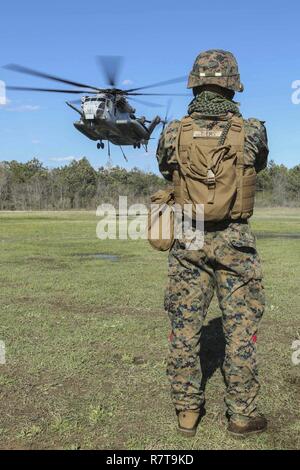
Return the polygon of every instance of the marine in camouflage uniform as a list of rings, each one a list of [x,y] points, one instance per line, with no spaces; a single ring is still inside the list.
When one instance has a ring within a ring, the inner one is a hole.
[[[264,290],[262,282],[262,272],[255,239],[247,220],[225,220],[215,223],[204,223],[204,245],[199,249],[188,250],[185,239],[176,240],[170,251],[169,258],[169,279],[165,299],[165,308],[171,321],[170,351],[167,372],[171,385],[172,400],[177,411],[182,414],[182,423],[186,417],[185,412],[194,411],[196,416],[192,426],[188,423],[185,430],[194,435],[199,412],[205,401],[204,392],[200,386],[202,378],[199,355],[201,342],[201,330],[215,290],[222,314],[223,327],[226,343],[225,357],[223,367],[227,389],[225,400],[231,431],[237,434],[263,430],[257,407],[257,398],[259,386],[256,356],[256,345],[258,327],[264,311]],[[242,91],[235,59],[229,52],[212,50],[202,53],[196,59],[193,70],[190,75],[188,87],[193,88],[195,96],[188,109],[188,113],[200,127],[214,130],[215,126],[227,126],[225,115],[241,116],[238,104],[233,101],[234,91]],[[268,154],[267,136],[264,123],[256,119],[244,120],[245,137],[244,154],[244,164],[255,167],[257,173],[266,167]],[[169,123],[161,135],[157,151],[157,157],[160,171],[166,179],[172,181],[173,173],[178,167],[176,156],[176,143],[181,121],[175,121]]]

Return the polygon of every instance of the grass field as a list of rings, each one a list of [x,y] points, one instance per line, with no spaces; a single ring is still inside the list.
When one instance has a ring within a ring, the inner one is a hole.
[[[0,339],[6,344],[6,365],[0,365],[0,448],[129,449],[300,449],[300,366],[291,364],[292,342],[300,337],[299,287],[300,267],[300,209],[257,210],[252,226],[258,236],[258,244],[264,265],[267,307],[259,335],[259,353],[261,384],[261,407],[271,422],[268,432],[244,441],[236,440],[227,435],[223,412],[224,383],[220,371],[219,312],[215,302],[211,307],[203,333],[204,352],[210,355],[211,375],[206,388],[206,414],[201,423],[195,439],[187,440],[176,433],[174,413],[169,397],[169,387],[165,373],[169,328],[168,320],[162,308],[164,288],[166,283],[166,254],[155,252],[143,241],[101,241],[96,238],[96,216],[90,212],[64,212],[0,213]],[[103,259],[98,254],[113,254],[117,258]]]

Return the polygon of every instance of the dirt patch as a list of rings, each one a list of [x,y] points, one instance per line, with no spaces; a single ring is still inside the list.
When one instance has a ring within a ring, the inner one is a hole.
[[[164,310],[159,310],[147,309],[136,307],[132,307],[116,306],[110,307],[98,305],[89,305],[80,303],[73,303],[69,302],[64,298],[55,297],[55,298],[47,300],[47,304],[49,305],[55,310],[61,310],[75,314],[96,314],[104,316],[118,315],[127,316],[149,316],[154,317],[165,315]]]
[[[287,383],[288,383],[297,388],[298,391],[300,391],[300,375],[287,375],[286,378]]]

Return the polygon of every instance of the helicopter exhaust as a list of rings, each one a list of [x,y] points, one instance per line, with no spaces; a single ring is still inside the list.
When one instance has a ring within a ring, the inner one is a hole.
[[[151,135],[157,125],[160,124],[161,120],[162,119],[158,116],[156,116],[150,123],[150,124],[147,129],[148,129],[149,135]]]

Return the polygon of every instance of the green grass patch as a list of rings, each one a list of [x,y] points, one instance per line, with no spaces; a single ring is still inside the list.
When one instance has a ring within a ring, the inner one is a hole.
[[[176,420],[169,396],[169,387],[165,373],[169,328],[168,320],[162,308],[167,269],[167,255],[153,251],[145,241],[99,241],[96,236],[97,217],[91,212],[0,212],[0,339],[6,343],[6,365],[0,365],[0,428],[1,448],[126,449],[295,449],[300,447],[299,419],[300,415],[300,367],[291,363],[291,344],[300,334],[299,310],[300,240],[300,209],[275,209],[258,209],[251,225],[258,236],[258,244],[264,266],[267,306],[259,337],[259,352],[261,384],[261,407],[271,422],[267,433],[244,441],[237,441],[227,435],[223,401],[225,387],[218,366],[206,386],[207,410],[194,440],[187,440],[176,434]],[[211,333],[220,313],[214,301],[206,321],[206,331]],[[113,255],[116,259],[102,259],[99,254]]]

